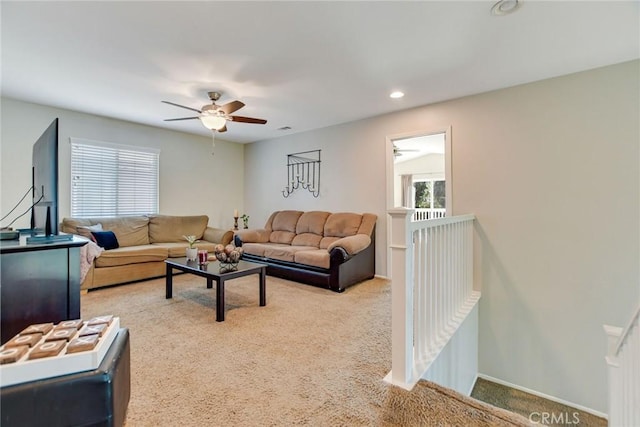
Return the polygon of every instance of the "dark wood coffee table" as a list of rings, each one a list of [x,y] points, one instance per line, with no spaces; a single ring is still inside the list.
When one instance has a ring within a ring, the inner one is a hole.
[[[214,280],[216,283],[216,321],[221,322],[225,320],[225,311],[224,290],[225,281],[254,274],[259,274],[259,306],[266,306],[266,264],[257,263],[245,261],[239,261],[237,269],[233,271],[220,270],[220,263],[217,261],[211,261],[207,264],[203,265],[199,265],[197,261],[187,261],[186,258],[172,258],[166,260],[166,299],[172,298],[173,278],[173,270],[176,269],[188,273],[207,278],[207,288],[212,289]]]

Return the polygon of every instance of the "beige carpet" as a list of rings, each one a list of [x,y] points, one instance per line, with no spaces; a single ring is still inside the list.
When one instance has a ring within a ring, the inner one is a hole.
[[[585,411],[552,401],[509,387],[480,378],[479,377],[472,392],[472,397],[497,407],[508,409],[526,417],[531,416],[532,420],[537,422],[541,421],[542,414],[550,414],[545,425],[561,427],[572,423],[581,427],[607,427],[608,423],[606,419],[596,416]],[[555,421],[551,420],[551,415],[555,415]]]
[[[224,323],[215,322],[215,290],[206,289],[204,279],[185,274],[174,277],[174,298],[165,300],[164,279],[160,279],[94,291],[82,296],[82,314],[84,318],[102,314],[115,314],[131,334],[131,397],[126,426],[194,426],[215,425],[270,426],[293,425],[332,426],[473,426],[528,425],[525,418],[460,395],[425,381],[420,382],[411,393],[389,385],[381,380],[390,370],[390,284],[384,280],[374,279],[355,286],[340,294],[271,277],[267,278],[267,307],[258,307],[257,276],[226,282],[227,315]]]

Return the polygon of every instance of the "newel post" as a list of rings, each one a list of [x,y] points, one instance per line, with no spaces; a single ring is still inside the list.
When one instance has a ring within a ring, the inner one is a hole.
[[[621,376],[621,368],[619,359],[616,353],[619,341],[623,333],[623,328],[603,325],[604,330],[607,337],[607,354],[605,358],[608,366],[608,421],[610,426],[623,425],[622,415],[624,410],[624,395],[620,392],[623,382]]]
[[[407,388],[412,379],[413,362],[413,241],[410,228],[411,220],[414,210],[405,208],[394,208],[387,212],[391,216],[390,237],[390,262],[392,286],[392,361],[391,382],[396,385]]]

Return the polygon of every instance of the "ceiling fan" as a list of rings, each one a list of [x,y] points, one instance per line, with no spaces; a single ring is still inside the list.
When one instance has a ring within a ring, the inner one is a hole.
[[[394,144],[393,147],[393,153],[394,157],[398,157],[403,155],[401,154],[404,152],[418,152],[421,150],[413,149],[401,149]]]
[[[167,101],[160,101],[164,103],[193,111],[199,113],[199,116],[169,119],[163,121],[178,121],[185,120],[200,119],[201,123],[208,129],[219,132],[223,132],[227,131],[226,124],[227,121],[260,124],[267,124],[266,120],[248,117],[232,115],[231,114],[245,106],[245,104],[236,100],[223,105],[217,105],[216,101],[223,95],[219,92],[207,92],[212,104],[203,106],[200,110]]]

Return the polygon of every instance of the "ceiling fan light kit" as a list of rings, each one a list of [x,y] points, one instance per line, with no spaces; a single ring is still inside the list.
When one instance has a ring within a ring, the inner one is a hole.
[[[215,130],[219,131],[226,126],[226,120],[224,117],[216,115],[211,115],[203,113],[199,118],[204,127],[211,130]]]
[[[258,124],[266,124],[267,120],[248,117],[230,115],[234,112],[245,106],[245,104],[236,100],[223,105],[217,105],[216,102],[221,96],[221,92],[208,92],[209,97],[213,103],[203,106],[200,110],[167,101],[160,101],[164,103],[200,113],[198,116],[172,119],[165,119],[165,121],[173,121],[199,119],[204,127],[213,131],[222,132],[227,131],[226,124],[229,121]]]

